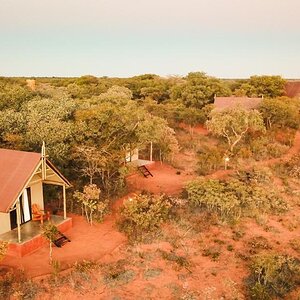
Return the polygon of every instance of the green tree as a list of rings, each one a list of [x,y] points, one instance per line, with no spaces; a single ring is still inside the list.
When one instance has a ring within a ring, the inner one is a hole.
[[[11,108],[10,109],[20,110],[22,106],[22,104],[27,102],[28,101],[33,99],[36,95],[36,93],[31,91],[27,88],[16,83],[6,82],[1,82],[0,80],[0,110]],[[25,79],[24,82],[25,84]]]
[[[76,81],[77,84],[79,85],[83,85],[98,84],[98,78],[94,76],[90,75],[86,75],[79,77]]]
[[[286,81],[280,76],[268,76],[265,75],[261,76],[252,76],[247,80],[238,81],[240,82],[235,87],[234,94],[238,96],[243,96],[245,95],[249,97],[259,97],[263,96],[269,98],[273,98],[278,97],[283,95],[285,91],[285,85]]]
[[[207,128],[215,135],[225,138],[227,141],[230,152],[233,152],[234,147],[245,137],[246,133],[250,130],[255,131],[259,131],[264,132],[265,128],[262,116],[257,110],[252,110],[248,111],[240,108],[227,109],[229,110],[215,111],[212,112],[210,118],[206,123]]]
[[[204,72],[195,72],[193,73],[189,73],[186,78],[186,83],[181,85],[181,91],[179,94],[177,90],[177,97],[180,97],[185,105],[189,107],[201,108],[210,103],[212,103],[215,95],[222,96],[230,96],[231,92],[227,84],[224,82],[216,78],[207,76]]]
[[[177,142],[174,136],[174,132],[168,126],[166,121],[159,117],[153,116],[146,111],[143,107],[139,106],[137,102],[130,99],[131,93],[128,89],[120,87],[112,87],[105,93],[96,98],[91,99],[91,104],[83,106],[75,114],[76,142],[80,147],[85,146],[89,147],[95,155],[82,155],[81,159],[84,165],[82,170],[92,170],[88,167],[93,165],[94,173],[100,175],[101,183],[105,192],[109,192],[111,188],[118,188],[119,184],[112,184],[112,178],[121,184],[123,175],[121,162],[123,162],[127,152],[137,148],[143,147],[143,144],[153,142],[160,151],[162,158],[170,157],[172,150]]]
[[[76,198],[81,205],[85,213],[86,218],[88,223],[91,225],[93,224],[93,215],[96,209],[98,204],[101,191],[95,184],[90,184],[85,186],[84,185],[83,193],[78,191],[77,190],[74,194],[74,198]]]
[[[270,128],[274,126],[283,128],[284,127],[299,128],[299,112],[300,106],[298,101],[291,99],[287,97],[280,97],[282,98],[269,99],[265,99],[260,106],[259,109],[265,121],[266,125]]]
[[[23,144],[25,149],[32,150],[39,152],[43,141],[45,141],[47,147],[47,151],[53,160],[61,164],[67,164],[70,148],[70,144],[72,137],[73,125],[71,121],[72,116],[75,109],[75,103],[71,100],[66,98],[59,101],[51,99],[44,99],[29,101],[22,112],[26,121],[26,126],[25,131],[23,134]]]

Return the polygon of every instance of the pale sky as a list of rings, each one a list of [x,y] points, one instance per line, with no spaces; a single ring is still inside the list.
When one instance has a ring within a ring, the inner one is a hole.
[[[227,78],[238,78],[266,74],[281,75],[286,78],[300,78],[300,0],[147,0],[0,0],[0,76],[79,76],[87,74],[98,76],[115,76],[124,77],[148,73],[163,75],[185,75],[191,71],[203,71],[213,76]]]

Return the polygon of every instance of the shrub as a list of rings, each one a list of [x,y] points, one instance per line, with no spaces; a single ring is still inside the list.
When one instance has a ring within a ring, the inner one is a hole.
[[[84,212],[87,220],[92,226],[93,220],[93,218],[100,222],[103,220],[104,216],[108,213],[109,209],[109,201],[107,200],[101,201],[100,198],[101,190],[94,184],[90,184],[85,186],[84,185],[83,193],[78,191],[77,190],[74,194],[74,198],[77,199],[78,203],[80,203],[82,207],[82,212]]]
[[[224,154],[224,152],[214,147],[210,147],[197,152],[199,153],[198,154],[197,173],[200,175],[206,175],[211,173],[221,168],[224,164],[223,160]]]
[[[203,250],[202,255],[205,256],[210,257],[212,261],[217,261],[219,259],[220,253],[221,253],[219,248],[207,248]]]
[[[268,156],[272,158],[278,158],[282,156],[282,155],[288,151],[289,147],[285,145],[280,144],[275,142],[276,143],[271,143],[267,145],[267,148]]]
[[[227,244],[227,250],[231,252],[231,251],[235,250],[234,249],[233,245],[229,244],[228,246]]]
[[[179,255],[171,251],[172,252],[167,252],[163,250],[159,250],[159,251],[161,254],[162,258],[168,261],[176,263],[179,267],[181,267],[188,268],[191,264],[186,257]]]
[[[234,221],[238,220],[240,216],[255,216],[260,213],[270,212],[279,213],[286,211],[288,208],[286,203],[278,195],[274,190],[266,190],[263,186],[256,184],[249,184],[249,182],[243,182],[237,179],[232,179],[227,181],[199,179],[189,182],[186,188],[191,205],[201,207],[211,212],[216,212],[223,221]]]
[[[291,248],[300,254],[300,240],[298,239],[292,239],[294,240],[290,240],[289,245],[290,243]]]
[[[38,284],[31,280],[26,278],[24,272],[20,271],[10,272],[0,279],[0,299],[35,299],[38,293],[40,292],[41,288]]]
[[[193,205],[202,207],[206,208],[209,212],[217,212],[222,219],[227,219],[238,218],[241,212],[240,209],[240,201],[235,193],[231,190],[226,188],[226,183],[218,180],[197,180],[189,183],[187,187],[188,194],[188,198]]]
[[[267,239],[262,236],[257,236],[255,237],[254,237],[249,240],[248,240],[247,244],[250,249],[249,250],[250,254],[257,254],[259,251],[264,250],[272,249],[272,248]]]
[[[281,176],[288,176],[296,179],[300,179],[300,155],[294,155],[290,160],[284,163],[277,164],[274,168],[278,175],[279,174]]]
[[[125,266],[126,266],[126,261],[122,259],[114,263],[108,264],[102,267],[103,278],[105,283],[113,286],[117,284],[124,284],[128,283],[133,280],[135,276],[135,272],[132,270],[127,270]]]
[[[270,183],[272,174],[270,170],[267,168],[253,168],[252,170],[242,171],[237,171],[237,173],[235,177],[241,181],[248,184],[266,184]]]
[[[293,141],[294,141],[296,130],[294,129],[288,128],[284,128],[286,129],[278,129],[274,131],[274,136],[275,140],[281,144],[286,145],[290,147],[293,145]]]
[[[158,196],[150,195],[143,195],[141,194],[127,200],[124,205],[121,209],[121,218],[119,222],[119,226],[120,230],[126,233],[130,238],[137,239],[142,237],[143,233],[147,233],[155,231],[159,226],[163,222],[169,218],[171,211],[172,205],[170,202],[169,198],[163,195]]]
[[[163,270],[159,268],[155,268],[153,269],[149,269],[145,270],[143,275],[146,280],[152,278],[159,276],[162,272]]]
[[[266,137],[261,137],[250,141],[250,148],[253,154],[254,159],[259,160],[261,160],[271,158],[276,158],[280,157],[285,153],[286,153],[289,148],[288,146],[280,144],[280,143],[270,140],[270,138],[265,136]]]
[[[7,251],[8,243],[3,241],[0,241],[0,261],[4,258]]]
[[[296,286],[300,284],[300,265],[299,260],[291,257],[287,256],[272,254],[265,254],[263,255],[259,255],[255,257],[251,266],[251,274],[248,280],[248,286],[251,298],[254,299],[264,300],[265,299],[271,299],[274,297],[282,297]]]
[[[73,270],[72,274],[74,275],[78,275],[81,279],[90,280],[90,274],[92,271],[93,270],[97,268],[98,266],[96,262],[85,260],[84,260],[80,262],[75,262],[73,266]]]

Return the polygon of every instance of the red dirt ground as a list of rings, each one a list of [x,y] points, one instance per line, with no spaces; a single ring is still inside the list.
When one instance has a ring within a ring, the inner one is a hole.
[[[203,135],[208,135],[209,132],[208,131],[203,125],[197,125],[192,128],[192,132],[195,133]],[[181,123],[180,122],[179,127],[188,131],[190,131],[190,126],[184,123]]]
[[[194,178],[195,177],[186,173],[176,169],[169,165],[163,164],[159,162],[155,162],[147,167],[154,176],[145,178],[142,174],[138,173],[133,174],[127,177],[126,181],[130,192],[139,192],[145,190],[154,193],[164,193],[170,195],[174,195],[179,194],[182,190],[184,183]],[[176,174],[176,172],[180,172],[180,174]]]

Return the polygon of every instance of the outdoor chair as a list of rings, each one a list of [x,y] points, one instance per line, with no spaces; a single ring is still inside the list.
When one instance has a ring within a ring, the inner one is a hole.
[[[46,220],[50,221],[50,213],[49,211],[45,212],[44,210],[41,210],[38,204],[32,204],[32,220],[35,221],[40,221],[42,225],[43,223],[43,221]]]

